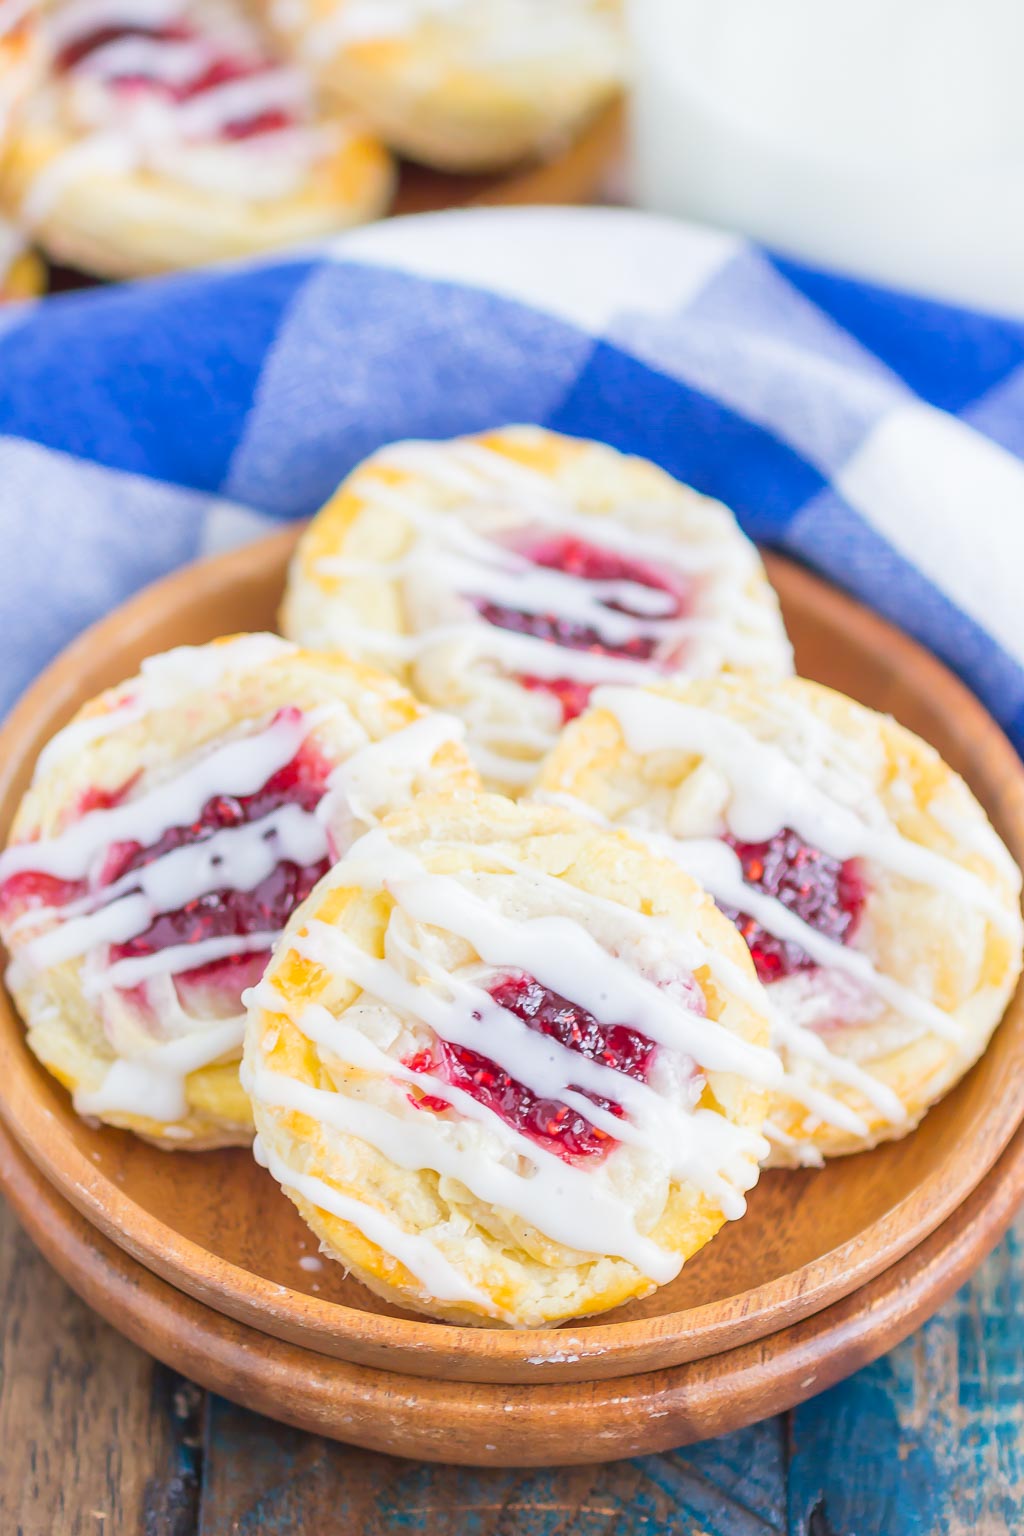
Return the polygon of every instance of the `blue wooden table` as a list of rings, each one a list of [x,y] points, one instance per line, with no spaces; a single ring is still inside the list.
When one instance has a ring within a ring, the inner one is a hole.
[[[727,1437],[673,1453],[598,1467],[516,1472],[437,1468],[365,1453],[279,1426],[208,1394],[151,1361],[88,1311],[37,1255],[7,1212],[0,1212],[0,1536],[398,1536],[770,1536],[1022,1536],[1024,1525],[1024,1220],[951,1303],[905,1344],[849,1381],[788,1414]]]

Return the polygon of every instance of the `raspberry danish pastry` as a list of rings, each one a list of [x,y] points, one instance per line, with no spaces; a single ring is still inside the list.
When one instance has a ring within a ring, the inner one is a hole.
[[[12,843],[0,857],[0,931],[12,957],[8,978],[36,1055],[73,1093],[76,1109],[171,1147],[198,1148],[249,1141],[252,1113],[237,1081],[244,1022],[241,994],[260,976],[286,919],[351,840],[419,789],[475,787],[476,778],[457,740],[460,723],[426,713],[393,679],[340,659],[306,654],[273,636],[246,636],[154,657],[135,678],[91,702],[47,748],[14,823]]]
[[[241,256],[317,238],[372,217],[383,210],[393,185],[390,158],[384,149],[341,113],[320,114],[304,71],[277,63],[243,9],[226,0],[56,0],[40,8],[32,36],[39,82],[16,114],[2,189],[3,203],[56,259],[106,277],[134,276]]]
[[[361,839],[294,915],[264,979],[251,996],[243,1072],[257,1123],[256,1152],[320,1238],[323,1249],[387,1300],[456,1322],[534,1327],[605,1310],[667,1282],[728,1218],[740,1216],[767,1146],[760,1133],[767,1085],[779,1079],[779,1059],[768,1049],[763,995],[743,942],[693,880],[622,833],[602,831],[576,815],[493,796],[423,797]]]
[[[396,670],[425,701],[460,715],[468,725],[468,745],[487,779],[498,789],[523,789],[565,722],[582,711],[596,683],[642,683],[664,674],[710,674],[732,666],[783,674],[793,667],[775,596],[756,552],[727,511],[650,464],[597,443],[562,437],[535,427],[511,427],[477,437],[437,443],[406,442],[383,449],[354,471],[312,523],[294,557],[282,617],[285,632],[306,645],[338,648]]]
[[[1020,873],[968,788],[932,748],[893,721],[817,684],[795,678],[777,683],[728,677],[648,690],[602,689],[591,709],[568,729],[538,778],[538,792],[634,830],[699,880],[743,933],[771,1002],[773,1026],[788,1074],[766,1125],[776,1163],[819,1162],[823,1156],[853,1152],[905,1134],[981,1055],[1012,994],[1021,969]]]
[[[493,169],[536,153],[572,131],[621,88],[625,69],[620,0],[259,0],[264,14],[291,50],[315,71],[324,88],[357,107],[385,142],[407,156],[452,171]]]

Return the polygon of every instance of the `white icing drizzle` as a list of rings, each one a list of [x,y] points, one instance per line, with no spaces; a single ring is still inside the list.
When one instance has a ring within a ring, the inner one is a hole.
[[[314,124],[311,85],[302,71],[270,62],[239,79],[201,85],[212,65],[225,58],[238,57],[247,67],[256,60],[259,38],[242,18],[214,8],[210,15],[185,0],[74,0],[41,15],[41,32],[55,61],[64,50],[106,28],[135,27],[158,30],[181,22],[197,31],[186,38],[139,35],[112,39],[71,64],[55,87],[83,136],[52,159],[32,180],[20,212],[28,228],[44,221],[67,189],[92,175],[123,177],[150,169],[206,191],[253,202],[287,196],[301,188],[315,162],[328,152],[321,129]],[[225,140],[225,129],[279,111],[287,114],[287,124],[261,129],[252,139]],[[163,90],[122,92],[117,81],[131,75],[147,78]]]
[[[158,914],[178,911],[201,896],[222,889],[251,892],[283,861],[302,866],[314,865],[329,855],[329,839],[322,817],[288,802],[255,821],[218,830],[206,838],[172,849],[156,860],[64,907],[46,911],[57,920],[56,925],[24,946],[22,957],[33,969],[40,970],[86,953],[97,944],[123,943],[144,933]]]
[[[47,41],[54,52],[60,52],[89,34],[101,30],[132,25],[151,28],[163,27],[180,18],[184,9],[183,0],[65,0],[61,5],[53,6],[45,19]]]
[[[80,719],[74,719],[53,737],[42,750],[36,763],[33,775],[33,783],[37,783],[60,763],[73,759],[91,745],[142,719],[145,712],[136,701],[127,701],[106,712]]]
[[[143,35],[129,35],[118,38],[87,54],[76,67],[78,73],[105,81],[110,81],[130,75],[139,75],[172,87],[182,86],[197,77],[209,61],[209,47],[197,39],[174,41]]]
[[[76,1110],[82,1115],[100,1115],[112,1112],[142,1115],[159,1122],[171,1123],[185,1118],[188,1112],[185,1081],[188,1075],[223,1058],[229,1060],[238,1056],[244,1036],[245,1015],[204,1024],[201,1029],[182,1037],[151,1045],[143,1052],[131,1058],[119,1058],[112,1063],[99,1087],[91,1091],[78,1088],[72,1097]]]
[[[767,639],[778,649],[782,670],[785,644],[780,634],[767,635],[775,620],[752,604],[746,589],[759,564],[754,549],[736,528],[726,530],[724,508],[704,509],[708,521],[677,541],[634,527],[645,507],[624,502],[614,516],[590,516],[577,510],[569,494],[554,481],[477,442],[459,440],[444,443],[408,442],[385,449],[374,462],[414,477],[397,485],[373,477],[361,492],[368,506],[395,513],[415,534],[411,548],[397,560],[379,563],[335,554],[320,557],[316,570],[324,578],[368,578],[401,582],[406,605],[414,614],[413,633],[399,637],[377,632],[336,610],[331,616],[332,642],[362,653],[428,667],[441,648],[453,648],[453,669],[493,662],[506,686],[522,696],[514,674],[585,684],[649,682],[658,671],[715,672],[724,664],[763,665]],[[470,749],[481,746],[479,761],[496,780],[518,785],[530,776],[522,758],[540,755],[553,745],[560,723],[560,705],[532,694],[522,722],[513,717],[490,725],[489,741],[471,720]],[[630,579],[589,580],[532,562],[515,546],[553,535],[578,537],[591,546],[647,562],[652,574],[676,573],[678,592]],[[656,643],[650,660],[575,648],[489,623],[475,608],[483,601],[532,615],[550,614],[596,631],[606,645],[623,647],[642,638]],[[454,499],[444,507],[432,507],[416,490],[417,481],[425,481]],[[415,620],[426,594],[427,611]]]
[[[298,48],[314,64],[331,59],[337,52],[367,43],[406,40],[425,27],[441,26],[453,29],[457,40],[469,42],[479,69],[501,68],[527,61],[561,57],[590,60],[590,67],[615,76],[621,68],[621,43],[611,19],[590,0],[505,0],[499,6],[488,0],[488,24],[481,27],[478,13],[483,0],[338,0],[313,20],[300,0],[272,0],[271,13],[276,25],[286,32],[297,33]],[[422,49],[417,50],[414,80],[422,90],[440,74],[441,65],[432,69]]]
[[[739,861],[727,845],[704,839],[682,840],[626,822],[629,832],[657,852],[671,858],[702,884],[716,900],[749,911],[769,932],[801,942],[810,934],[824,946],[826,942],[780,902],[722,875],[724,863],[711,855],[720,846],[738,868]],[[792,1059],[807,1061],[821,1067],[832,1079],[855,1089],[894,1125],[906,1121],[908,1111],[895,1093],[854,1061],[830,1050],[823,1036],[799,1024],[790,1011],[772,1002],[772,988],[762,989],[759,1005],[769,1018],[773,1042]],[[784,1072],[779,1088],[825,1122],[856,1135],[866,1135],[868,1124],[849,1106],[790,1069]],[[607,828],[614,825],[593,807],[568,794],[539,791],[532,797],[542,803],[559,804]],[[833,950],[840,950],[844,974],[856,975],[861,982],[879,976],[866,955],[856,952],[863,966],[844,964],[853,951],[837,945],[829,947],[827,964],[834,964]],[[953,1022],[941,1014],[944,1035],[952,1032]],[[739,984],[730,977],[729,984],[743,995],[742,977]],[[759,898],[756,911],[750,898]]]
[[[390,735],[369,743],[350,756],[334,770],[328,781],[328,792],[318,808],[318,816],[331,819],[338,799],[347,805],[352,815],[370,827],[386,812],[394,809],[401,801],[400,786],[410,795],[415,777],[431,764],[435,756],[444,746],[462,742],[466,729],[460,720],[440,712],[430,712]]]
[[[257,633],[240,635],[208,645],[179,647],[143,660],[138,678],[124,685],[128,696],[105,713],[74,719],[54,736],[39,754],[33,776],[33,784],[63,761],[76,757],[84,748],[146,718],[154,710],[170,707],[178,700],[198,691],[219,689],[231,675],[260,668],[271,661],[297,654],[298,647],[272,634]]]
[[[765,1135],[776,1145],[784,1148],[791,1153],[801,1166],[819,1168],[824,1166],[825,1160],[819,1148],[810,1142],[799,1140],[769,1119],[764,1126]]]
[[[311,28],[304,42],[309,58],[328,58],[338,49],[369,41],[398,37],[407,34],[427,20],[465,11],[465,0],[338,0],[325,18]],[[288,28],[292,23],[289,16],[289,0],[277,0],[274,9],[279,24]]]
[[[296,714],[279,716],[262,731],[223,743],[196,759],[172,779],[122,804],[86,813],[53,838],[12,845],[0,854],[0,883],[19,872],[32,871],[67,880],[81,880],[89,875],[92,861],[113,843],[134,842],[149,848],[171,827],[186,826],[198,819],[205,804],[215,795],[251,796],[294,758],[309,731],[309,718]]]
[[[530,759],[517,760],[498,751],[489,749],[478,741],[468,741],[467,748],[469,754],[478,770],[486,779],[502,783],[511,788],[525,788],[535,777],[537,770],[536,760]]]
[[[981,880],[951,861],[907,841],[894,827],[872,827],[814,783],[780,748],[764,743],[730,718],[661,695],[603,688],[596,693],[593,704],[614,714],[631,750],[641,754],[670,750],[697,754],[723,776],[729,795],[721,810],[731,831],[742,840],[767,841],[784,826],[792,826],[805,840],[837,858],[864,856],[910,877],[951,892],[967,905],[979,905],[1005,928],[1014,922]],[[629,831],[680,864],[722,904],[748,912],[767,932],[799,945],[826,974],[844,977],[879,999],[918,1029],[958,1043],[963,1035],[955,1019],[913,990],[879,971],[864,951],[832,941],[806,924],[782,902],[745,883],[738,857],[724,842],[709,838],[678,839],[626,820]],[[798,1022],[791,1009],[774,1003],[775,988],[768,988],[773,1035],[790,1060],[807,1062],[861,1095],[891,1124],[905,1123],[908,1112],[896,1094],[855,1061],[829,1047],[825,1037]],[[861,1135],[868,1131],[865,1121],[832,1095],[810,1085],[798,1072],[788,1070],[784,1090],[825,1122]],[[536,798],[565,805],[607,826],[606,818],[570,795],[541,793]],[[991,854],[990,842],[1003,846],[986,826],[987,838],[975,837],[975,845]],[[1005,870],[1009,858],[1004,848],[997,865]]]
[[[255,890],[281,862],[307,868],[345,849],[334,845],[345,829],[373,823],[402,799],[445,743],[461,738],[461,723],[443,715],[425,715],[388,737],[359,746],[332,774],[313,811],[287,801],[255,821],[223,827],[198,840],[170,849],[154,860],[57,908],[27,908],[7,932],[31,935],[19,945],[9,975],[16,986],[52,966],[85,957],[81,982],[86,997],[102,1000],[114,992],[146,984],[148,1001],[165,1034],[174,1026],[185,1038],[129,1043],[99,1089],[83,1098],[83,1114],[110,1108],[173,1120],[170,1105],[185,1111],[184,1074],[239,1048],[241,1025],[193,1018],[182,1009],[169,979],[224,958],[270,951],[280,935],[275,931],[207,938],[104,964],[105,948],[143,935],[159,914],[177,911],[215,890]],[[336,711],[329,705],[302,716],[288,711],[250,735],[223,742],[148,792],[113,808],[89,812],[55,838],[17,845],[0,855],[0,882],[25,869],[92,883],[110,845],[126,841],[151,847],[170,827],[190,825],[213,795],[242,796],[255,792],[293,759],[313,726]],[[145,663],[124,703],[102,715],[71,723],[49,755],[50,768],[86,744],[142,720],[150,710],[177,706],[186,697],[220,685],[234,669],[250,670],[295,650],[270,636],[246,636],[219,646],[180,649]]]
[[[553,479],[483,443],[462,439],[439,443],[411,439],[389,447],[383,456],[389,466],[429,479],[451,493],[464,495],[469,506],[485,501],[491,505],[512,506],[525,513],[528,522],[558,533],[572,533],[624,555],[647,560],[694,575],[723,571],[752,573],[760,563],[753,544],[741,533],[735,538],[679,542],[635,526],[632,514],[645,510],[642,503],[621,502],[618,515],[596,517],[577,511],[568,493]],[[402,486],[375,487],[375,498],[380,491],[401,492]],[[680,485],[680,494],[698,496]],[[720,507],[724,519],[729,515]]]
[[[338,620],[338,634],[355,654],[374,652],[402,662],[417,662],[438,645],[457,642],[464,660],[492,659],[518,670],[546,678],[567,678],[596,685],[614,677],[649,683],[652,676],[652,665],[621,656],[601,654],[559,646],[537,637],[503,629],[477,620],[440,625],[416,635],[396,636]],[[552,742],[557,733],[551,732]]]
[[[681,1260],[638,1231],[631,1202],[592,1169],[570,1165],[505,1122],[490,1107],[431,1073],[398,1063],[366,1037],[346,1011],[338,1019],[323,1005],[294,1004],[266,979],[249,996],[250,1006],[289,1017],[328,1060],[340,1061],[381,1081],[409,1083],[450,1104],[459,1116],[453,1122],[412,1110],[401,1096],[396,1113],[366,1098],[299,1085],[262,1064],[247,1073],[248,1086],[259,1103],[300,1112],[367,1143],[400,1167],[435,1170],[462,1183],[478,1198],[510,1211],[562,1245],[584,1253],[614,1253],[662,1284],[678,1272]],[[700,1107],[680,1089],[678,1070],[666,1092],[571,1050],[553,1038],[532,1030],[471,977],[449,971],[391,931],[384,959],[368,954],[342,930],[313,918],[292,941],[292,949],[339,979],[344,978],[400,1016],[417,1020],[441,1039],[485,1055],[535,1094],[572,1107],[611,1138],[641,1150],[671,1178],[689,1181],[718,1202],[728,1217],[741,1215],[753,1164],[765,1151],[760,1136]],[[624,1022],[662,1047],[693,1088],[694,1065],[777,1081],[777,1059],[718,1025],[683,1002],[597,942],[579,921],[558,913],[517,921],[457,877],[431,874],[413,853],[397,847],[381,828],[361,838],[335,879],[392,894],[404,919],[456,935],[468,943],[491,974],[522,970],[607,1024]],[[504,1155],[483,1156],[467,1125],[483,1127]],[[570,906],[585,907],[590,897],[550,877]],[[588,1093],[619,1103],[623,1119],[601,1108]],[[408,960],[411,980],[388,958],[389,948]],[[658,934],[677,951],[684,934]]]
[[[479,1307],[486,1315],[503,1316],[486,1294],[470,1284],[456,1267],[446,1259],[437,1244],[424,1235],[412,1233],[398,1226],[377,1209],[342,1192],[318,1177],[294,1171],[258,1138],[253,1148],[256,1159],[282,1187],[292,1191],[304,1200],[353,1225],[370,1241],[398,1260],[424,1286],[426,1299],[467,1303]]]
[[[239,935],[229,935],[165,947],[147,955],[122,959],[83,979],[83,991],[87,997],[98,996],[112,988],[129,989],[156,976],[181,974],[225,958],[270,951],[279,936],[276,930]]]
[[[893,825],[873,826],[828,794],[778,747],[760,740],[741,724],[720,714],[656,693],[602,687],[593,697],[594,706],[613,713],[631,750],[639,754],[665,750],[694,753],[714,765],[730,783],[727,825],[737,839],[753,842],[768,840],[784,826],[790,826],[807,841],[841,861],[862,856],[908,879],[946,891],[966,906],[981,909],[1005,932],[1016,933],[1020,924],[1001,898],[976,875],[951,860],[903,837]]]
[[[733,849],[718,839],[696,839],[681,841],[665,839],[665,850],[720,903],[747,911],[764,928],[780,939],[795,942],[820,968],[840,971],[860,982],[896,1010],[923,1028],[955,1042],[963,1034],[953,1018],[914,990],[879,972],[864,952],[832,940],[811,927],[781,901],[744,882],[741,863]]]
[[[595,1237],[600,1234],[600,1249],[626,1259],[661,1284],[673,1278],[681,1268],[679,1258],[638,1233],[628,1206],[605,1191],[588,1173],[531,1144],[532,1172],[528,1179],[495,1160],[480,1157],[477,1149],[458,1147],[458,1126],[444,1126],[426,1117],[396,1116],[353,1097],[303,1084],[273,1072],[258,1070],[250,1079],[251,1092],[262,1103],[273,1108],[294,1110],[370,1144],[396,1165],[411,1170],[430,1169],[459,1180],[478,1198],[512,1211],[565,1245],[584,1252],[598,1252]]]
[[[536,1035],[513,1013],[499,1006],[487,991],[438,972],[421,954],[414,955],[438,986],[438,993],[425,996],[384,966],[366,972],[353,960],[351,943],[334,944],[332,932],[299,951],[322,964],[343,968],[352,980],[373,978],[367,989],[402,1013],[420,1019],[449,1041],[485,1055],[536,1094],[565,1103],[615,1140],[666,1156],[672,1178],[691,1181],[718,1201],[731,1220],[743,1215],[745,1170],[759,1155],[759,1136],[699,1107],[682,1116],[646,1083],[571,1051],[549,1037]],[[350,1066],[414,1085],[429,1095],[446,1100],[465,1118],[483,1124],[505,1147],[526,1161],[532,1180],[540,1148],[467,1092],[429,1073],[395,1062],[344,1019],[336,1019],[326,1008],[311,1004],[297,1014],[273,985],[265,982],[253,990],[253,999],[268,1011],[287,1014],[304,1035]],[[585,1096],[580,1087],[617,1102],[627,1113],[620,1119]],[[556,1173],[562,1166],[561,1160],[543,1152],[541,1162]]]

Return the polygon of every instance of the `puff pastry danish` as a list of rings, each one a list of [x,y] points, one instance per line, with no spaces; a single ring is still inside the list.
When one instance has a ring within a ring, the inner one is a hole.
[[[459,722],[429,715],[392,678],[335,658],[312,656],[272,636],[245,636],[156,656],[132,679],[88,704],[45,751],[0,860],[0,931],[12,957],[8,979],[36,1055],[72,1091],[77,1109],[171,1147],[198,1148],[251,1140],[251,1113],[237,1080],[243,1028],[242,991],[258,979],[285,920],[351,839],[419,788],[474,787],[477,779],[458,741]]]
[[[54,258],[104,276],[126,277],[195,265],[306,241],[373,217],[384,209],[393,185],[389,154],[346,114],[319,112],[306,72],[276,62],[245,12],[228,0],[52,0],[40,7],[31,30],[36,82],[15,113],[0,195],[8,215],[21,221]]]
[[[294,915],[264,979],[251,996],[243,1072],[259,1132],[255,1150],[318,1236],[323,1249],[389,1301],[459,1323],[533,1327],[604,1310],[666,1283],[729,1217],[739,1216],[763,1151],[764,1084],[778,1079],[779,1061],[765,1046],[764,994],[739,936],[692,879],[622,833],[602,831],[576,815],[487,795],[421,798],[360,840]]]
[[[768,1127],[775,1163],[814,1162],[905,1134],[981,1055],[1013,992],[1021,967],[1020,873],[968,788],[931,747],[891,720],[812,682],[723,678],[680,686],[597,692],[592,709],[570,727],[540,773],[538,792],[636,830],[703,883],[745,936],[766,989],[788,1078],[771,1106]]]
[[[624,59],[620,0],[259,0],[264,14],[291,50],[313,68],[324,87],[358,108],[385,142],[409,157],[453,171],[493,169],[533,154],[567,134],[617,92],[623,83]]]
[[[681,484],[651,463],[594,442],[572,439],[534,427],[510,427],[475,437],[435,443],[403,442],[381,450],[352,473],[306,531],[292,563],[282,616],[285,634],[319,648],[337,647],[396,670],[424,700],[464,718],[471,750],[490,784],[510,792],[524,787],[566,720],[579,713],[596,683],[638,683],[669,672],[708,674],[733,665],[786,674],[793,665],[775,597],[756,552],[725,508]]]

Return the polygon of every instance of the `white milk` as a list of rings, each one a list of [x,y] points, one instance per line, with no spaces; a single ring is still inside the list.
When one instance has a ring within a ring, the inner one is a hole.
[[[633,118],[634,182],[641,204],[746,233],[785,252],[815,263],[972,304],[1024,313],[1024,95],[1019,76],[1024,50],[1024,7],[1019,0],[687,0],[629,0],[638,78]]]

